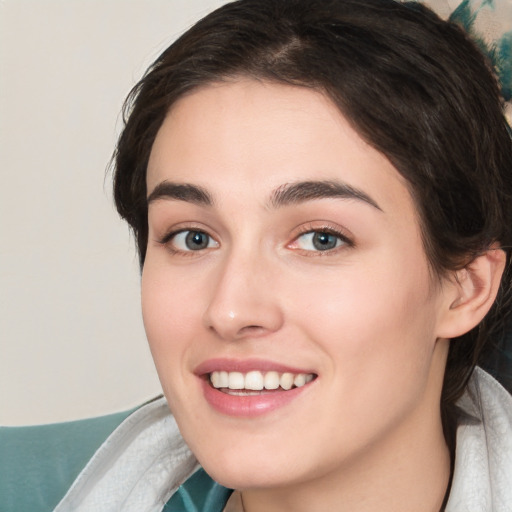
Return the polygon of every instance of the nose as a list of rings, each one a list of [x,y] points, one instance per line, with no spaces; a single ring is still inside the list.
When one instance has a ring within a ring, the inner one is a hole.
[[[261,337],[276,331],[280,329],[283,323],[283,312],[279,302],[279,296],[272,273],[272,265],[263,261],[258,255],[240,255],[232,254],[215,269],[215,275],[208,304],[204,316],[204,325],[222,339],[232,341],[252,337]]]

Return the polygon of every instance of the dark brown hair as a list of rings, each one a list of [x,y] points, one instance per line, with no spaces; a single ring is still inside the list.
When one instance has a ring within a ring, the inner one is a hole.
[[[132,91],[125,105],[125,124],[115,155],[114,193],[118,211],[129,223],[135,234],[143,266],[148,235],[146,189],[146,168],[154,139],[169,109],[176,100],[197,87],[241,76],[311,88],[324,92],[365,140],[388,158],[407,182],[421,219],[425,249],[434,275],[439,276],[463,267],[497,241],[509,254],[512,240],[512,143],[508,132],[498,85],[487,60],[458,27],[441,19],[416,2],[399,3],[393,0],[241,0],[223,6],[197,23],[162,54]],[[442,409],[445,422],[490,340],[499,338],[510,313],[511,279],[508,253],[506,270],[497,299],[491,311],[480,325],[451,344],[443,390]]]

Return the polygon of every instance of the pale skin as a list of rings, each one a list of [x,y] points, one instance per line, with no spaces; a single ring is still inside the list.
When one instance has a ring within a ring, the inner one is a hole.
[[[162,386],[185,439],[207,472],[223,485],[241,490],[246,512],[301,511],[321,510],[438,512],[449,482],[450,460],[442,431],[439,404],[449,339],[468,331],[484,317],[495,297],[504,264],[504,252],[492,249],[472,262],[466,269],[437,281],[430,269],[423,246],[416,208],[403,179],[387,158],[365,143],[329,100],[318,91],[241,79],[200,88],[175,103],[156,137],[148,167],[149,239],[142,281],[142,302],[146,331]],[[194,372],[198,365],[215,358],[242,361],[251,358],[292,366],[316,375],[295,399],[261,416],[246,418],[220,413],[205,400],[202,388],[205,379]],[[205,246],[189,245],[186,236],[197,232]],[[329,194],[324,185],[311,192],[310,182],[328,183],[337,192]],[[313,236],[328,237],[327,249],[313,243]]]

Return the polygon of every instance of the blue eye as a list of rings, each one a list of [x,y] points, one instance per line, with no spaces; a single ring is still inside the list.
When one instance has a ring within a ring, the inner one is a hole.
[[[296,242],[299,249],[310,251],[329,251],[347,243],[341,236],[324,231],[310,231],[298,237]]]
[[[173,235],[170,241],[175,249],[179,251],[198,251],[213,247],[217,247],[218,243],[206,233],[201,231],[188,230],[184,230]]]

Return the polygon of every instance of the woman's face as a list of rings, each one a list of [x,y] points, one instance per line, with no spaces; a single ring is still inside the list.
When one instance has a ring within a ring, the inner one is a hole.
[[[436,423],[447,343],[436,343],[448,303],[441,284],[433,284],[423,247],[415,206],[401,176],[384,156],[365,143],[328,99],[317,92],[301,88],[242,80],[202,88],[176,102],[158,133],[150,157],[147,179],[149,195],[149,239],[142,281],[143,314],[147,334],[162,386],[184,437],[206,470],[221,483],[238,488],[289,485],[348,470],[362,460],[370,461],[390,451],[398,457],[404,444],[421,436]]]

